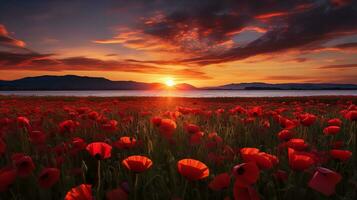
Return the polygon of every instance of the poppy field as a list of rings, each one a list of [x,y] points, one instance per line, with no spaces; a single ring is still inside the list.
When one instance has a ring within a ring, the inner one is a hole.
[[[174,200],[195,199],[255,200],[260,199],[335,199],[348,200],[357,199],[357,97],[245,98],[166,98],[132,97],[110,98],[88,97],[84,98],[70,97],[0,97],[0,200],[54,199],[77,200],[103,199],[114,200],[170,199]]]

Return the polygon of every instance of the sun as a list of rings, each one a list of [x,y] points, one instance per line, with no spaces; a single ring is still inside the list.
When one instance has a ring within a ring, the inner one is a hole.
[[[173,79],[170,79],[170,78],[165,81],[166,86],[171,87],[173,87],[175,85],[175,81],[174,83]]]

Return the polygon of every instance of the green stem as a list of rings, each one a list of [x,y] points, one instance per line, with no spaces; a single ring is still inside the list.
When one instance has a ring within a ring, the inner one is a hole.
[[[134,188],[134,200],[137,200],[138,186],[138,181],[139,177],[137,172],[135,175]]]
[[[186,191],[187,189],[188,182],[189,181],[185,180],[184,191],[183,189],[182,199],[184,200],[185,198]]]
[[[98,161],[98,165],[97,170],[98,168],[97,175],[98,179],[97,190],[97,197],[99,197],[99,195],[101,184],[101,163],[99,159]]]
[[[13,191],[12,190],[12,189],[9,190],[11,194],[13,200],[16,200],[17,198]]]

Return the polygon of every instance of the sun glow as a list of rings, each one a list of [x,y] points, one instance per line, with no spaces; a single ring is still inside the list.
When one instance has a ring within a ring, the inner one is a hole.
[[[166,86],[171,87],[173,87],[175,85],[175,81],[174,83],[173,79],[170,79],[170,78],[165,81]]]

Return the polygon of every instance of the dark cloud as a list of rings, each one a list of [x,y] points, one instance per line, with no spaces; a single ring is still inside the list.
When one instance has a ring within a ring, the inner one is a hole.
[[[357,42],[352,42],[350,43],[346,43],[340,44],[333,46],[333,48],[342,49],[356,49],[357,47]]]
[[[137,5],[148,6],[157,5],[156,12],[152,12],[150,16],[142,17],[141,23],[131,27],[130,32],[135,32],[135,41],[140,40],[140,43],[145,44],[149,41],[165,43],[164,49],[169,44],[175,47],[174,51],[189,53],[189,58],[175,61],[184,64],[206,65],[239,60],[262,54],[269,54],[292,49],[296,50],[311,49],[317,48],[326,42],[341,36],[357,34],[357,2],[346,0],[303,0],[299,1],[293,0],[278,1],[266,0],[225,0],[189,1],[184,0],[179,3],[163,3],[169,1],[135,1]],[[248,44],[242,45],[234,41],[236,36],[245,30],[260,32],[262,35]],[[129,45],[130,33],[124,41],[121,36],[123,32],[113,39],[96,41],[100,43],[119,43],[129,47],[140,49]],[[147,50],[157,51],[152,48]]]
[[[22,65],[38,60],[43,60],[52,55],[50,54],[42,54],[32,53],[22,54],[7,52],[0,52],[0,67],[3,66]]]
[[[187,62],[194,62],[203,65],[238,60],[261,54],[277,52],[290,49],[298,49],[308,45],[321,43],[337,37],[357,33],[357,10],[356,3],[339,8],[335,8],[328,5],[322,5],[311,10],[291,16],[282,24],[269,31],[261,37],[243,47],[232,48],[221,54],[210,55],[184,60]]]
[[[53,54],[40,54],[34,53],[22,54],[6,52],[0,52],[0,69],[15,69],[19,70],[48,71],[60,71],[67,70],[90,71],[118,71],[129,72],[150,73],[154,73],[161,70],[163,68],[155,66],[139,64],[134,64],[129,62],[113,60],[104,60],[92,58],[82,57],[55,58],[54,59]]]
[[[151,12],[151,15],[142,17],[140,23],[131,27],[129,33],[138,33],[134,35],[122,33],[112,39],[94,41],[98,43],[119,43],[128,46],[128,44],[137,42],[146,43],[154,38],[158,38],[164,43],[169,43],[174,46],[178,47],[178,50],[195,54],[217,53],[228,49],[232,47],[234,34],[235,35],[245,30],[255,31],[260,33],[265,32],[270,28],[272,22],[265,21],[261,22],[261,16],[265,16],[264,20],[277,16],[276,12],[286,15],[293,14],[301,11],[302,6],[310,3],[312,1],[303,0],[299,1],[287,0],[282,2],[267,0],[225,0],[221,1],[215,0],[199,1],[183,0],[178,2],[162,1],[134,1],[135,9],[139,5],[150,8],[157,12]],[[123,36],[132,36],[133,40],[123,39]],[[156,9],[151,8],[156,4]],[[128,8],[131,7],[129,2]]]
[[[61,69],[66,70],[71,70],[94,71],[120,71],[127,72],[150,73],[156,73],[163,69],[163,68],[157,66],[149,65],[137,64],[133,64],[129,62],[114,60],[104,60],[92,58],[82,57],[69,57],[71,58],[58,59],[61,63]]]
[[[357,68],[357,63],[352,63],[354,64],[344,64],[328,65],[319,67],[319,69],[344,69]]]

